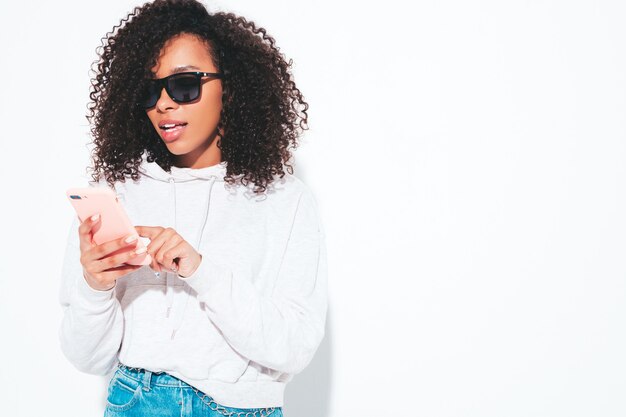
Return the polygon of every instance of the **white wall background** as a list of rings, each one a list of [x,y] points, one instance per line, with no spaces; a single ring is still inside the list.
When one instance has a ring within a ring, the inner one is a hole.
[[[327,336],[312,364],[287,386],[285,417],[428,416],[524,417],[535,416],[626,416],[626,24],[626,3],[619,1],[369,1],[206,1],[210,10],[227,10],[242,14],[270,31],[287,57],[293,58],[295,79],[310,105],[310,127],[296,153],[296,173],[315,190],[327,233],[331,301]],[[56,337],[62,312],[57,300],[63,251],[73,212],[63,194],[67,187],[85,185],[89,141],[86,115],[90,67],[101,38],[140,1],[15,2],[0,1],[0,97],[2,176],[0,291],[0,414],[8,416],[98,416],[103,409],[106,378],[78,373],[61,354]]]

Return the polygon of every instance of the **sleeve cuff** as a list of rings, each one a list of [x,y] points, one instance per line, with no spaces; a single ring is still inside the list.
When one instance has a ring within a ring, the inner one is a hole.
[[[229,279],[232,273],[227,268],[214,263],[207,256],[203,255],[201,263],[193,274],[188,277],[179,276],[180,279],[185,282],[200,295],[210,292],[211,287],[216,283],[221,282],[224,278]]]
[[[89,302],[97,303],[106,301],[110,300],[113,296],[116,286],[108,290],[103,291],[92,288],[87,282],[82,273],[78,281],[76,290],[79,296]]]

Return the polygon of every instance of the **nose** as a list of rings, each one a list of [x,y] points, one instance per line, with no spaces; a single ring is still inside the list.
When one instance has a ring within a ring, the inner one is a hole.
[[[178,106],[178,103],[177,103],[170,97],[165,88],[166,87],[162,87],[160,93],[159,99],[157,101],[156,106],[157,110],[162,111],[163,111],[169,108],[174,108]]]

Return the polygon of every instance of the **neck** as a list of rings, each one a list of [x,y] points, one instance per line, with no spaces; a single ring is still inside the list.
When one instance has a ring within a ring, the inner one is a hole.
[[[198,169],[215,165],[222,162],[221,151],[217,146],[217,134],[216,134],[202,145],[187,154],[181,155],[177,155],[175,158],[174,166],[181,168],[189,168]]]

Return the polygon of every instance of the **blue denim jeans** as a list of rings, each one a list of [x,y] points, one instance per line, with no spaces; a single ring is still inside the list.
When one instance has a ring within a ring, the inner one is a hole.
[[[254,408],[241,408],[229,407],[216,403],[212,397],[195,389],[186,383],[164,372],[154,373],[148,370],[127,367],[120,364],[109,384],[108,391],[107,404],[104,417],[135,417],[139,416],[162,417],[170,416],[177,417],[283,417],[282,407]]]

